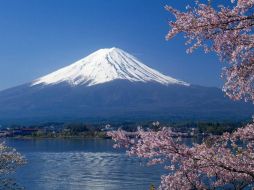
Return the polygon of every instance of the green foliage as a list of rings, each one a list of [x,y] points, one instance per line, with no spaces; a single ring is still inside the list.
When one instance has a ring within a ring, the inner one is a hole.
[[[151,183],[149,190],[155,190],[155,186],[152,184]]]
[[[215,135],[220,135],[224,133],[225,132],[232,132],[236,129],[244,125],[240,123],[210,123],[206,123],[202,122],[204,123],[199,123],[197,124],[197,128],[199,133],[207,133]]]

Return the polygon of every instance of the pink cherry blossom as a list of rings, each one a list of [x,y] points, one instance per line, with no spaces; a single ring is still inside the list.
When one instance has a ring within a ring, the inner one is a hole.
[[[225,132],[222,136],[210,139],[211,143],[194,144],[190,147],[186,145],[181,140],[174,138],[175,134],[167,128],[163,128],[162,130],[157,132],[151,131],[146,131],[139,129],[134,139],[121,130],[110,132],[107,134],[111,136],[116,143],[117,147],[128,147],[128,154],[131,156],[136,156],[149,159],[148,164],[152,164],[165,163],[165,169],[168,170],[168,175],[163,175],[161,178],[161,182],[160,189],[173,189],[177,190],[182,189],[209,189],[222,188],[228,185],[233,189],[242,189],[248,186],[254,185],[254,125],[250,124],[245,127],[239,129],[231,134]]]
[[[23,156],[14,149],[9,147],[4,144],[6,143],[1,142],[0,145],[0,174],[7,174],[11,172],[16,170],[17,167],[22,165],[25,164],[25,160]]]
[[[229,64],[229,66],[224,69],[223,76],[227,80],[223,89],[230,98],[238,100],[242,99],[254,101],[254,96],[253,88],[254,80],[254,36],[253,32],[254,22],[254,15],[253,11],[254,7],[254,0],[238,0],[232,9],[222,6],[213,8],[209,3],[208,5],[197,2],[195,7],[189,9],[185,12],[181,12],[169,6],[165,6],[167,10],[176,17],[176,21],[169,22],[170,30],[166,37],[168,40],[182,32],[187,40],[186,44],[191,45],[187,52],[193,52],[196,48],[203,47],[206,52],[213,51],[217,53],[221,60]]]
[[[159,189],[167,190],[218,189],[247,189],[254,186],[254,123],[251,123],[231,133],[224,133],[223,135],[209,138],[201,144],[194,144],[190,147],[185,144],[180,138],[175,138],[175,134],[168,128],[163,128],[158,131],[144,130],[140,127],[134,137],[122,130],[114,131],[108,133],[116,143],[115,147],[125,147],[129,155],[148,159],[148,164],[164,164],[168,174],[161,176],[161,183]],[[170,30],[166,37],[169,40],[182,32],[187,40],[186,44],[191,46],[187,52],[192,52],[197,48],[202,47],[207,52],[211,51],[216,52],[222,61],[229,64],[223,71],[222,75],[226,80],[223,90],[231,99],[238,100],[242,99],[254,102],[254,35],[253,31],[254,23],[254,0],[231,0],[233,7],[218,6],[220,7],[212,7],[213,3],[204,4],[197,1],[194,7],[187,6],[187,12],[182,12],[166,5],[167,11],[174,15],[176,20],[169,23]]]

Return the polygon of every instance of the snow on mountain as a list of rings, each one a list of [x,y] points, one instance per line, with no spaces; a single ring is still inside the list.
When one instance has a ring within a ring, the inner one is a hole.
[[[42,85],[57,84],[62,82],[66,82],[73,86],[80,85],[85,85],[90,86],[104,83],[118,79],[127,80],[133,82],[156,82],[165,85],[176,84],[188,86],[190,85],[187,83],[173,78],[162,74],[159,72],[147,66],[139,61],[135,57],[124,51],[118,48],[114,48],[101,49],[78,61],[68,66],[51,73],[32,82],[31,86],[42,84]]]

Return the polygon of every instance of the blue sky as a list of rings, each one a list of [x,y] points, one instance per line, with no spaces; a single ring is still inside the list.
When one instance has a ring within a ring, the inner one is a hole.
[[[66,66],[75,61],[86,56],[99,48],[118,47],[132,54],[138,58],[144,63],[166,74],[193,84],[197,84],[207,86],[220,86],[224,83],[220,77],[222,65],[214,54],[205,54],[201,51],[197,51],[192,54],[186,54],[186,47],[184,44],[184,39],[180,36],[170,41],[165,41],[165,36],[169,28],[167,24],[168,20],[172,17],[164,9],[164,5],[168,4],[178,8],[184,8],[191,0],[183,0],[179,1],[173,0],[26,0],[22,1],[18,0],[0,0],[0,89],[11,87],[27,82],[60,68]]]

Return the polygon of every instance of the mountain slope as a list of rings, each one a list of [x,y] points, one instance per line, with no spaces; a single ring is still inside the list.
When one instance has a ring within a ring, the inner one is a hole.
[[[237,120],[249,118],[254,111],[253,105],[248,104],[241,102],[233,102],[226,97],[220,89],[216,88],[210,88],[192,85],[162,74],[146,66],[130,55],[119,49],[115,48],[109,49],[102,49],[79,61],[71,65],[29,83],[0,92],[0,122],[22,122],[27,121],[31,122],[93,120],[136,120],[147,119],[151,120],[166,119],[178,120],[183,119],[229,120],[232,119]]]

